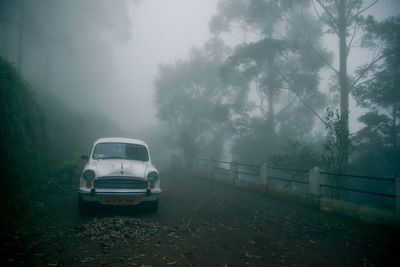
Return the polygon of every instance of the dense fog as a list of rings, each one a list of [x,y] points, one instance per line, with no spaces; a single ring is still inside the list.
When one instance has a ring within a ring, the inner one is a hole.
[[[60,266],[193,266],[399,266],[400,176],[400,0],[49,0],[0,0],[0,244],[0,265]]]
[[[161,1],[6,1],[1,1],[1,56],[14,63],[17,68],[21,68],[21,74],[39,90],[46,90],[75,110],[100,113],[114,120],[125,129],[136,130],[156,124],[153,82],[157,69],[157,65],[162,62],[170,62],[186,56],[191,47],[202,43],[209,37],[207,23],[215,8],[215,1],[204,1],[200,4],[195,1],[173,1],[168,3]],[[23,28],[21,32],[20,23]]]
[[[305,169],[317,166],[330,171],[387,177],[397,177],[399,173],[398,161],[400,154],[398,141],[399,133],[398,56],[399,2],[394,0],[370,1],[351,0],[342,6],[333,1],[262,1],[258,0],[156,1],[103,1],[0,0],[0,57],[15,67],[18,74],[25,81],[44,119],[40,121],[46,125],[49,148],[58,160],[69,159],[87,151],[94,140],[103,136],[138,137],[150,143],[156,162],[169,162],[169,155],[174,154],[188,158],[207,158],[220,159]],[[45,129],[34,125],[29,127],[37,135],[36,127]],[[66,152],[61,157],[59,150]]]

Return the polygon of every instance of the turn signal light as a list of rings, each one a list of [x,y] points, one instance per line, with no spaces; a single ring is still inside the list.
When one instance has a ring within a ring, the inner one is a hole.
[[[87,181],[86,183],[86,187],[89,188],[93,187],[92,186],[92,182],[91,181]]]
[[[155,184],[153,183],[151,183],[149,187],[152,189],[154,189],[155,188]]]

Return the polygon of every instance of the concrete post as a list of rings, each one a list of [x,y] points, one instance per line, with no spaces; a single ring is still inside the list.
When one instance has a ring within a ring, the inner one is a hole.
[[[268,193],[268,168],[267,163],[264,162],[260,167],[260,175],[261,183],[263,187],[263,193],[266,194]]]
[[[233,184],[235,184],[237,179],[238,179],[238,166],[236,161],[232,161],[230,167],[230,177]]]
[[[213,178],[214,168],[213,160],[211,158],[209,161],[209,172],[208,174],[209,178]]]
[[[400,178],[396,178],[395,181],[395,185],[396,201],[396,211],[399,212],[400,212]]]
[[[267,167],[267,163],[263,163],[260,167],[260,175],[261,183],[263,186],[265,191],[266,187],[267,189],[268,183],[268,176],[267,172],[268,168]]]
[[[309,171],[309,193],[315,196],[319,197],[320,195],[321,173],[320,175],[321,169],[317,167],[315,167]]]

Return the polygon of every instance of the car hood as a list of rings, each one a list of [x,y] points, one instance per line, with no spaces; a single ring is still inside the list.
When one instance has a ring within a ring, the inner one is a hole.
[[[146,173],[146,169],[148,165],[147,163],[127,160],[100,160],[94,163],[96,167],[97,171],[97,177],[109,176],[120,175],[124,175],[145,178]]]

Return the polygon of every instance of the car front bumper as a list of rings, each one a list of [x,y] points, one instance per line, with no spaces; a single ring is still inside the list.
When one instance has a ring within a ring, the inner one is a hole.
[[[85,189],[79,189],[78,192],[79,196],[85,201],[90,202],[96,202],[102,204],[107,204],[130,205],[135,205],[139,204],[143,202],[155,201],[160,197],[158,196],[162,193],[161,189],[134,190],[118,189],[111,189],[107,190],[103,189],[93,189],[89,190]]]

